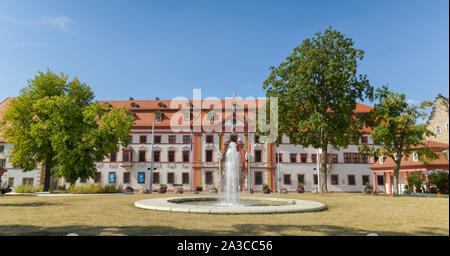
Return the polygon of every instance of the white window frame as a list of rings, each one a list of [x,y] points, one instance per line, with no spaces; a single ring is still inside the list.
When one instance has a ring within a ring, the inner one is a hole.
[[[418,161],[419,160],[418,153],[417,152],[413,152],[413,161]]]
[[[384,164],[384,156],[382,156],[379,158],[380,164]]]

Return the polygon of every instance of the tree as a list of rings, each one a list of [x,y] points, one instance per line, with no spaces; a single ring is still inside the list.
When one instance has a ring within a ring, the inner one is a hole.
[[[393,195],[399,195],[398,186],[400,165],[403,158],[407,158],[413,153],[417,153],[420,161],[426,163],[439,157],[431,149],[427,147],[423,141],[425,137],[435,135],[427,129],[426,124],[417,124],[418,120],[427,116],[423,110],[427,107],[433,104],[425,100],[420,106],[410,105],[405,101],[405,95],[391,92],[387,86],[384,86],[376,90],[375,97],[378,101],[373,110],[368,114],[367,119],[368,125],[373,127],[372,137],[378,146],[369,146],[365,142],[359,149],[359,151],[368,153],[373,156],[382,156],[391,157],[395,161],[393,180]]]
[[[47,69],[46,73],[40,72],[32,79],[28,80],[28,86],[22,89],[18,97],[12,99],[3,116],[2,132],[7,142],[14,145],[9,157],[13,164],[26,171],[34,170],[39,164],[45,168],[44,181],[44,191],[48,191],[50,183],[50,176],[64,177],[72,181],[82,178],[94,177],[96,170],[95,162],[103,160],[111,152],[117,151],[119,140],[124,146],[128,146],[128,136],[134,117],[124,108],[116,108],[112,109],[108,106],[103,106],[93,101],[94,95],[89,86],[75,78],[69,82],[68,76],[62,73],[59,76]]]
[[[277,67],[271,67],[271,73],[263,85],[267,97],[278,97],[279,129],[289,137],[291,143],[299,144],[305,147],[311,146],[322,150],[320,170],[320,192],[327,192],[327,182],[328,142],[335,147],[347,147],[350,143],[358,141],[361,135],[361,128],[360,124],[353,115],[358,100],[363,101],[365,97],[372,97],[373,91],[365,75],[357,75],[357,61],[363,59],[364,52],[353,47],[354,43],[351,38],[344,37],[344,35],[330,27],[323,33],[316,33],[314,38],[304,40],[302,44],[293,50],[293,54],[287,57],[287,61],[282,63]],[[277,143],[279,143],[281,136],[279,136]]]

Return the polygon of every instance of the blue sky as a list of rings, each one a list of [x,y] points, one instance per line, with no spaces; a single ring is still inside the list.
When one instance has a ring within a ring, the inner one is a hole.
[[[269,67],[278,65],[305,39],[313,36],[315,32],[323,31],[330,25],[355,41],[356,47],[365,50],[365,57],[359,66],[359,72],[367,75],[372,85],[376,87],[388,83],[391,89],[404,94],[412,102],[434,99],[439,92],[448,98],[449,92],[449,4],[447,0],[417,1],[349,1],[171,1],[45,1],[0,0],[0,98],[17,95],[28,79],[47,67],[56,72],[62,72],[77,77],[92,87],[98,100],[127,100],[130,96],[137,100],[153,99],[157,96],[164,100],[178,96],[192,97],[192,88],[202,88],[202,97],[211,96],[223,97],[231,96],[234,89],[240,97],[256,97],[265,95],[261,85],[269,74]]]

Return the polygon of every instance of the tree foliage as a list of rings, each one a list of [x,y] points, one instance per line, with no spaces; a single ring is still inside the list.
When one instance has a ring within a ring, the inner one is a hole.
[[[291,143],[322,149],[320,184],[321,192],[327,192],[327,171],[326,164],[328,162],[327,149],[328,142],[337,147],[346,147],[351,143],[357,141],[361,135],[361,125],[353,115],[358,100],[362,101],[367,97],[372,98],[373,90],[366,76],[357,73],[358,61],[363,60],[364,51],[355,48],[352,39],[329,27],[324,33],[316,33],[314,38],[304,40],[299,47],[294,48],[293,52],[286,60],[277,67],[271,67],[271,73],[263,85],[267,97],[278,97],[280,134],[285,133],[289,138]],[[280,142],[281,136],[279,136],[278,143]]]
[[[360,152],[366,152],[374,156],[382,156],[391,157],[395,161],[393,187],[393,195],[398,195],[398,178],[401,161],[403,158],[407,158],[414,152],[418,154],[419,160],[426,163],[438,157],[431,149],[427,147],[423,141],[427,136],[435,135],[427,129],[426,124],[417,124],[417,121],[428,116],[423,110],[427,107],[433,104],[425,100],[420,106],[409,105],[406,100],[404,94],[400,94],[389,91],[388,86],[384,86],[376,90],[375,97],[378,101],[374,108],[367,117],[368,124],[374,128],[371,135],[377,146],[370,146],[365,143],[359,148]]]
[[[7,142],[14,145],[10,155],[12,163],[25,171],[33,170],[40,164],[45,165],[44,191],[48,191],[50,174],[73,181],[82,178],[94,177],[96,170],[95,162],[101,161],[111,152],[117,151],[119,140],[126,146],[128,142],[128,135],[134,119],[125,108],[112,108],[93,102],[94,95],[89,86],[81,82],[75,77],[72,81],[68,81],[68,76],[62,73],[58,75],[47,69],[46,73],[40,72],[32,79],[28,80],[28,86],[22,89],[19,96],[11,100],[10,104],[3,116],[2,132]]]

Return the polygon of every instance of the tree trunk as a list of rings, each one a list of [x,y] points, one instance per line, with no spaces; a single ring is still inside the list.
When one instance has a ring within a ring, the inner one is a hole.
[[[398,187],[399,181],[399,173],[400,165],[401,161],[399,160],[400,161],[395,161],[394,171],[393,176],[393,191],[392,196],[396,196],[399,195]]]
[[[51,169],[48,165],[45,165],[44,179],[44,183],[43,190],[44,192],[48,192],[50,187],[50,183]]]
[[[326,193],[328,192],[327,187],[327,166],[328,158],[327,149],[328,145],[327,144],[324,146],[322,146],[322,153],[320,165],[320,177],[319,181],[320,185],[320,192],[322,193]]]

